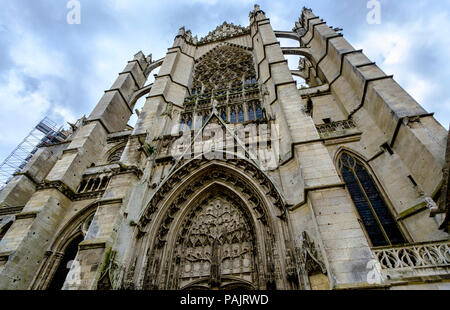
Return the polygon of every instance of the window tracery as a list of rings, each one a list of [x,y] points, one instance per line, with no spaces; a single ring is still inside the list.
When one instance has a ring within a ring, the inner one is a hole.
[[[255,67],[252,54],[244,48],[229,44],[217,47],[200,59],[196,65],[194,73],[193,84],[191,95],[185,98],[184,109],[180,123],[180,131],[195,114],[196,119],[200,118],[200,123],[205,124],[214,106],[219,112],[220,117],[226,122],[235,123],[240,123],[264,119],[264,113],[261,104],[261,100],[260,87],[257,81]],[[192,127],[188,125],[188,128],[192,129]]]
[[[251,275],[254,261],[253,254],[253,238],[247,221],[241,211],[231,203],[222,198],[216,198],[201,206],[200,210],[197,210],[185,241],[184,250],[184,258],[181,262],[181,273],[180,278],[181,286],[185,283],[191,282],[197,278],[209,278],[208,283],[210,287],[215,287],[220,286],[220,277],[227,276],[240,276]]]
[[[375,247],[399,244],[403,244],[406,242],[397,224],[372,177],[361,161],[347,152],[343,152],[339,159],[339,169],[365,228],[373,246]]]
[[[111,164],[119,162],[124,151],[125,147],[123,147],[115,151],[109,156],[107,161],[109,165],[110,164]]]

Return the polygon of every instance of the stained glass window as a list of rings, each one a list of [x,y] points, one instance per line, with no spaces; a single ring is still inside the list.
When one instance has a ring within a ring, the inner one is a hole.
[[[249,120],[255,120],[255,114],[252,106],[249,107],[249,113],[248,111],[249,115]]]
[[[231,114],[231,123],[236,123],[236,112],[233,110]]]
[[[374,180],[360,160],[344,151],[339,160],[339,169],[346,184],[349,192],[371,241],[374,247],[407,243],[406,242],[396,222],[381,195],[376,185]]]
[[[245,121],[244,114],[244,110],[243,112],[242,107],[239,111],[239,122],[243,122]]]
[[[263,119],[263,113],[260,105],[258,105],[256,111],[256,115],[257,119]]]
[[[184,118],[181,120],[180,127],[179,131],[184,131],[185,129],[185,119]]]

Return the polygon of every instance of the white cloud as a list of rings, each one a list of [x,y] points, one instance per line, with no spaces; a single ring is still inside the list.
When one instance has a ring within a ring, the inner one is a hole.
[[[67,73],[66,69],[67,65],[65,60],[65,56],[60,52],[49,48],[36,37],[31,34],[20,31],[18,35],[15,38],[15,43],[11,46],[9,54],[16,65],[21,71],[29,76],[37,78],[47,75],[59,77],[64,77]]]
[[[13,67],[0,72],[0,106],[0,155],[22,140],[27,132],[48,113],[58,121],[73,121],[84,114],[88,115],[103,95],[103,91],[111,86],[118,74],[140,48],[146,53],[153,53],[154,59],[164,56],[174,37],[179,26],[185,24],[187,28],[199,28],[205,34],[224,21],[239,23],[244,26],[248,26],[248,12],[252,10],[254,3],[259,3],[270,19],[274,30],[290,30],[301,13],[301,5],[298,1],[238,0],[221,1],[215,0],[171,0],[165,1],[131,0],[102,0],[94,5],[88,2],[82,4],[83,22],[81,26],[70,27],[66,36],[65,30],[52,32],[47,30],[53,17],[40,14],[32,22],[24,19],[26,15],[16,14],[23,9],[18,5],[15,10],[0,11],[0,18],[5,26],[0,26],[1,38],[6,38],[8,43],[1,46],[13,63]],[[450,77],[446,57],[450,52],[447,30],[450,26],[449,12],[443,10],[438,12],[431,7],[422,14],[415,14],[412,18],[403,17],[401,12],[392,12],[392,21],[387,20],[388,13],[383,15],[382,24],[371,27],[363,24],[356,28],[352,17],[352,28],[348,27],[344,33],[356,48],[360,48],[388,74],[394,74],[397,81],[421,104],[431,112],[436,112],[436,118],[445,124],[450,120],[450,98],[445,82]],[[339,24],[349,15],[342,14],[327,2],[315,1],[309,6],[323,6],[315,12],[332,25],[347,27]],[[430,62],[431,56],[440,67],[434,72],[423,74],[420,70]],[[55,13],[60,9],[64,18],[66,13],[65,5],[55,4],[49,5]],[[437,55],[418,55],[417,50],[424,47],[430,48]],[[103,21],[92,22],[98,16],[109,18],[107,23],[113,30],[103,26]],[[198,7],[206,8],[209,16],[198,16]],[[296,68],[297,57],[288,57],[290,66]],[[292,46],[298,42],[283,40],[283,46]],[[83,26],[91,20],[93,28],[86,30]],[[69,53],[63,48],[71,45],[76,49]],[[174,20],[167,20],[165,14],[180,17]],[[384,9],[395,7],[386,3]],[[68,42],[69,38],[79,43]],[[33,84],[27,85],[30,77]],[[3,12],[12,12],[9,16]]]
[[[25,93],[25,85],[19,73],[15,70],[10,70],[6,79],[6,83],[0,86],[0,115],[10,115],[10,117],[3,118],[3,120],[0,124],[0,142],[8,144],[16,143],[25,137],[27,133],[31,130],[34,125],[29,124],[37,124],[44,116],[46,111],[51,105],[49,99],[49,90],[41,87],[37,92],[29,93]]]
[[[78,117],[75,116],[72,112],[72,111],[66,108],[60,106],[57,106],[53,108],[53,113],[59,116],[67,122],[75,123],[77,121]]]
[[[380,68],[388,74],[393,74],[397,82],[421,105],[430,112],[441,111],[443,105],[449,103],[436,102],[436,94],[446,95],[448,98],[448,92],[444,87],[445,82],[435,79],[439,76],[443,78],[449,77],[447,64],[438,69],[444,69],[434,74],[428,74],[433,70],[429,67],[440,60],[435,58],[450,54],[450,46],[447,40],[442,40],[447,36],[446,32],[450,27],[450,21],[446,12],[440,12],[429,19],[419,18],[403,23],[383,23],[378,27],[366,27],[360,31],[361,40],[355,44],[355,49],[363,48],[364,52],[371,60],[376,61]],[[444,115],[440,113],[435,117],[446,126],[450,120],[450,115]],[[432,53],[438,51],[436,55]]]

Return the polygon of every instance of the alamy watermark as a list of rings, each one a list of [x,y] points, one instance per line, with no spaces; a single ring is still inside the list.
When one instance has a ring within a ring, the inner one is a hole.
[[[75,24],[81,24],[81,4],[79,0],[72,0],[68,1],[66,6],[69,11],[67,14],[66,19],[67,23],[72,25]]]
[[[367,15],[366,19],[368,24],[381,24],[381,4],[379,0],[369,0],[367,3],[367,9],[369,9],[370,10]]]

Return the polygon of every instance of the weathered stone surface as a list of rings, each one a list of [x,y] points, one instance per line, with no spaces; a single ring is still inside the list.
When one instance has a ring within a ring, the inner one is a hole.
[[[88,289],[311,289],[315,290],[381,287],[395,289],[446,289],[450,266],[448,259],[449,236],[445,229],[448,224],[448,170],[450,149],[447,131],[388,75],[308,9],[304,8],[293,32],[273,30],[269,20],[259,6],[254,6],[248,28],[225,23],[199,41],[183,26],[165,57],[157,61],[139,51],[129,63],[68,143],[39,150],[23,171],[16,176],[0,194],[0,289],[49,289],[60,275],[67,280],[60,287],[71,290]],[[135,102],[145,94],[147,99],[134,129],[126,126]],[[283,54],[301,55],[298,70],[291,72]],[[301,43],[299,47],[281,48],[276,37],[289,37]],[[160,71],[153,84],[143,87],[152,70],[160,66]],[[309,87],[297,89],[292,73],[304,78]],[[411,257],[409,262],[394,258],[402,255]],[[421,258],[426,249],[431,255],[427,261]],[[69,257],[70,248],[78,249],[77,253]]]

